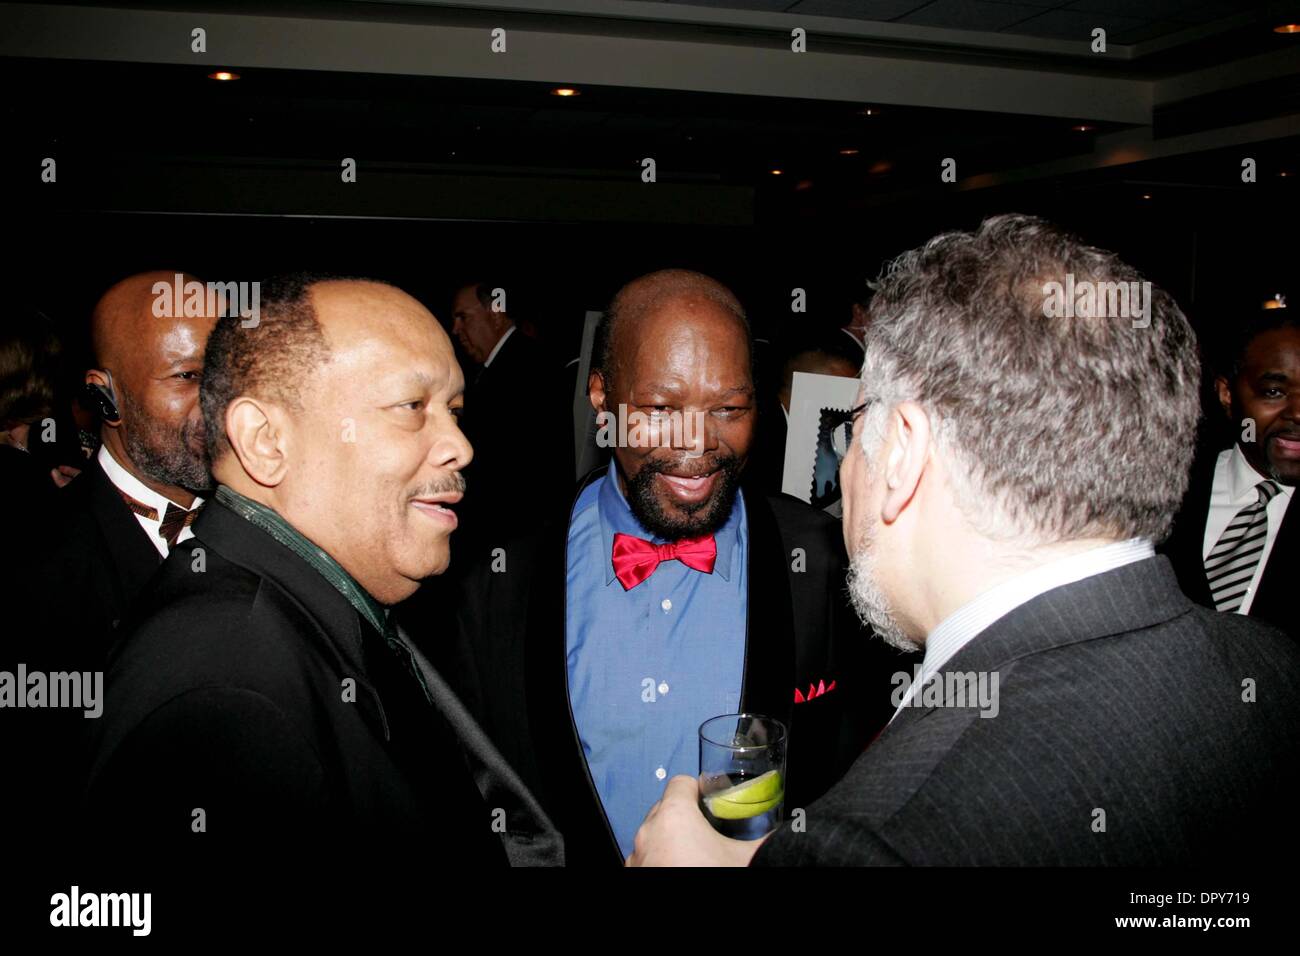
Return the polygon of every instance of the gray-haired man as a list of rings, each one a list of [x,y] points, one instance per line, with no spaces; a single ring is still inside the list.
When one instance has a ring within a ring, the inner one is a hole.
[[[1172,298],[1144,283],[1143,321],[1107,312],[1103,284],[1140,282],[1137,273],[1110,253],[1087,246],[1034,218],[1002,215],[971,233],[947,233],[902,256],[887,271],[874,301],[863,372],[862,402],[841,474],[846,542],[853,554],[849,588],[860,614],[890,643],[926,650],[921,673],[903,680],[893,721],[830,792],[807,808],[806,819],[759,842],[730,841],[713,832],[696,808],[693,779],[676,778],[641,828],[632,864],[802,864],[1153,865],[1242,858],[1296,841],[1293,801],[1300,716],[1300,653],[1282,634],[1235,615],[1217,615],[1182,596],[1166,558],[1153,556],[1186,487],[1198,413],[1198,363],[1192,331]],[[1067,281],[1080,297],[1070,317],[1045,304],[1046,286]]]

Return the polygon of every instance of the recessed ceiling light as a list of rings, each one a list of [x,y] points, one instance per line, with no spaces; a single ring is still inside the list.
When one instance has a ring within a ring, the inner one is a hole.
[[[783,171],[778,168],[774,168],[770,170],[770,174],[776,176],[782,175]]]
[[[1088,124],[1077,124],[1072,127],[1072,130],[1078,132],[1089,132],[1094,131],[1096,127]]]
[[[1277,174],[1281,177],[1285,178],[1290,176],[1292,174],[1286,170],[1282,170]]]
[[[1279,25],[1273,28],[1273,32],[1281,34],[1300,34],[1300,23],[1289,23]]]
[[[239,74],[228,71],[217,71],[207,75],[209,79],[220,81],[232,81],[240,79]]]
[[[857,148],[847,147],[839,149],[839,155],[846,156],[855,156],[859,154],[859,150]]]
[[[876,107],[866,107],[858,111],[859,115],[868,116],[876,116],[880,114],[881,110]]]
[[[1145,193],[1140,197],[1144,200],[1148,200],[1152,199],[1152,195],[1148,193]]]
[[[581,95],[579,91],[573,88],[562,87],[564,88],[555,88],[550,91],[551,95],[563,97],[571,97]]]

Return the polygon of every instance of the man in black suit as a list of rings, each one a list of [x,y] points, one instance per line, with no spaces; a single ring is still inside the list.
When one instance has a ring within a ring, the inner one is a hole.
[[[1226,612],[1255,617],[1300,638],[1300,612],[1294,605],[1294,590],[1300,578],[1300,514],[1292,504],[1300,474],[1300,321],[1286,309],[1263,310],[1239,331],[1216,380],[1216,391],[1226,420],[1235,437],[1233,446],[1194,466],[1191,483],[1166,547],[1184,592],[1198,603]]]
[[[95,670],[103,666],[116,626],[174,544],[191,536],[190,526],[210,480],[199,399],[199,384],[206,341],[218,317],[206,300],[200,314],[185,315],[183,309],[155,309],[158,282],[171,289],[178,273],[150,272],[124,278],[104,293],[93,310],[91,330],[96,366],[85,373],[88,402],[101,413],[101,448],[76,479],[60,492],[55,523],[37,549],[29,584],[45,612],[44,652],[62,656],[66,664]],[[180,273],[182,283],[199,281]]]
[[[631,835],[671,773],[696,772],[699,726],[708,717],[741,711],[776,717],[789,727],[787,807],[798,807],[818,796],[847,767],[888,714],[888,675],[898,656],[882,652],[869,685],[859,634],[841,589],[845,558],[836,521],[796,500],[737,490],[754,431],[755,407],[747,323],[737,299],[719,283],[698,273],[672,270],[644,276],[620,290],[598,329],[588,390],[614,458],[555,509],[530,497],[554,519],[543,532],[518,538],[468,576],[460,609],[463,649],[479,688],[471,693],[486,729],[539,794],[565,834],[569,863],[616,865],[631,851]]]
[[[289,843],[344,847],[360,842],[391,853],[431,846],[461,866],[560,862],[562,847],[538,808],[435,671],[388,617],[388,608],[412,594],[421,579],[445,571],[471,449],[457,425],[464,381],[447,337],[432,315],[402,291],[378,282],[297,277],[263,283],[260,322],[252,328],[224,319],[210,337],[201,402],[217,491],[194,525],[195,537],[173,551],[140,606],[107,678],[104,718],[99,722],[88,800],[93,822],[129,842],[165,852]]]
[[[475,451],[475,461],[466,471],[467,484],[475,490],[464,511],[459,546],[463,557],[479,556],[505,544],[510,535],[539,526],[540,518],[533,501],[518,495],[519,463],[544,457],[553,463],[557,455],[568,454],[568,446],[553,442],[547,430],[529,427],[519,418],[522,406],[544,407],[570,397],[560,395],[559,377],[552,374],[545,349],[512,319],[507,309],[507,288],[488,281],[463,285],[454,296],[452,331],[466,354],[479,368],[467,378],[463,428]],[[572,461],[535,472],[528,478],[535,496],[544,499],[561,488],[554,476],[572,476]],[[567,491],[570,482],[566,478],[562,487]]]
[[[102,414],[101,448],[77,477],[53,496],[53,502],[42,514],[39,534],[4,545],[24,549],[13,587],[39,625],[13,629],[0,646],[0,671],[12,672],[20,662],[30,673],[101,672],[118,626],[176,541],[184,541],[209,479],[198,393],[205,343],[217,317],[206,301],[199,310],[155,309],[157,282],[170,288],[178,275],[172,271],[132,275],[108,288],[93,309],[91,331],[96,366],[85,373],[88,394]],[[5,793],[29,819],[47,819],[56,824],[75,810],[79,795],[78,762],[68,755],[80,753],[88,724],[77,712],[26,711],[19,749],[10,748],[12,784]],[[51,831],[36,823],[20,834],[42,838]]]
[[[841,781],[807,811],[807,819],[754,842],[731,841],[713,832],[696,807],[694,779],[675,779],[638,834],[635,864],[1165,865],[1271,857],[1285,859],[1296,843],[1294,802],[1300,719],[1300,651],[1282,633],[1238,616],[1214,614],[1183,597],[1168,562],[1154,553],[1185,490],[1199,410],[1199,369],[1192,329],[1172,299],[1110,253],[1087,246],[1036,218],[1014,215],[991,218],[973,233],[945,233],[894,262],[876,292],[862,378],[862,401],[841,470],[854,606],[886,641],[924,646],[925,658],[915,679],[899,684],[897,714]],[[1055,296],[1073,286],[1083,304],[1067,316]],[[1103,290],[1126,289],[1128,307]]]

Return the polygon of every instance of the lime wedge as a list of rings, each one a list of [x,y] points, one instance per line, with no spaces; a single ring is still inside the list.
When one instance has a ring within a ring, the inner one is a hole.
[[[777,807],[783,799],[783,782],[778,770],[771,770],[757,777],[705,797],[704,802],[710,813],[717,819],[743,819],[759,815]]]

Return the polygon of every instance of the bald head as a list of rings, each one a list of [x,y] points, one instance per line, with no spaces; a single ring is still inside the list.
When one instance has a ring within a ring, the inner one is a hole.
[[[206,342],[223,303],[204,298],[198,308],[186,309],[184,299],[178,296],[177,272],[140,273],[117,282],[101,296],[92,313],[91,331],[96,367],[88,371],[85,380],[106,390],[119,411],[120,421],[106,421],[101,436],[117,461],[151,487],[178,503],[187,504],[188,490],[206,488],[208,475],[198,391]],[[199,280],[181,273],[179,287]]]
[[[588,383],[589,398],[596,411],[622,420],[630,411],[662,423],[677,419],[699,423],[694,442],[660,426],[658,442],[630,438],[613,450],[621,486],[635,517],[646,530],[669,541],[714,532],[728,520],[754,431],[753,388],[748,327],[741,305],[725,286],[699,273],[674,270],[650,274],[626,286],[615,298],[602,323]]]
[[[736,296],[723,284],[704,274],[688,270],[671,269],[649,273],[625,285],[615,296],[597,328],[593,350],[592,369],[602,373],[607,383],[615,376],[620,352],[625,347],[624,332],[629,329],[643,329],[647,317],[679,304],[685,308],[678,313],[686,316],[695,310],[730,315],[742,331],[748,349],[748,323],[744,310]]]

